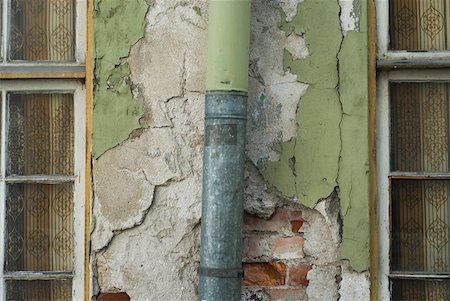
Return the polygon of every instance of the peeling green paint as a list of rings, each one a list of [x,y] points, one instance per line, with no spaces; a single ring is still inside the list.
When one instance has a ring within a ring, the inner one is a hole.
[[[201,8],[197,6],[193,6],[194,11],[198,14],[197,15],[201,16],[202,15],[201,12]]]
[[[342,39],[340,30],[339,7],[336,1],[330,1],[325,7],[322,1],[314,0],[308,0],[298,6],[298,12],[292,22],[282,24],[282,28],[287,32],[293,31],[297,34],[304,35],[310,56],[306,59],[294,60],[287,50],[284,56],[284,67],[290,69],[292,73],[296,74],[298,81],[309,84],[307,91],[301,98],[298,106],[297,119],[299,126],[296,147],[294,151],[297,172],[296,185],[297,196],[302,203],[310,207],[314,206],[319,199],[329,195],[337,184],[336,180],[338,175],[338,160],[341,146],[340,137],[341,105],[339,101],[339,95],[336,88],[338,84],[339,76],[337,69],[337,54],[340,48]],[[286,169],[286,176],[290,177],[290,170]]]
[[[296,196],[295,175],[295,166],[296,165],[292,166],[292,158],[295,158],[294,153],[295,149],[295,145],[296,139],[291,140],[280,144],[276,147],[275,151],[278,151],[280,155],[279,161],[266,161],[262,171],[264,178],[270,183],[275,186],[278,190],[283,192],[283,194],[289,197],[293,197]],[[290,170],[290,173],[286,172]],[[293,163],[295,164],[295,160]]]
[[[312,208],[317,202],[330,194],[336,186],[340,187],[341,210],[343,217],[343,235],[341,247],[341,258],[349,260],[353,268],[359,272],[369,268],[369,241],[370,237],[369,216],[369,209],[367,104],[368,100],[367,79],[367,44],[366,1],[359,1],[360,27],[358,32],[348,32],[344,37],[341,31],[339,1],[331,1],[324,5],[322,0],[306,0],[298,5],[298,13],[291,22],[283,22],[280,27],[288,34],[294,32],[305,37],[310,57],[295,61],[288,51],[284,51],[284,68],[297,75],[297,80],[309,85],[306,93],[300,99],[297,112],[298,133],[296,138],[279,146],[280,161],[267,161],[262,172],[266,180],[287,196],[297,196],[300,202]],[[288,163],[290,158],[294,158],[295,164],[294,171]]]
[[[121,60],[129,55],[130,47],[138,41],[144,34],[145,18],[148,6],[144,0],[94,0],[93,34],[94,54],[94,64],[95,86],[93,98],[94,105],[93,112],[93,155],[96,159],[107,150],[119,144],[128,138],[132,131],[141,127],[139,120],[143,114],[143,99],[134,99],[131,91],[128,64]]]

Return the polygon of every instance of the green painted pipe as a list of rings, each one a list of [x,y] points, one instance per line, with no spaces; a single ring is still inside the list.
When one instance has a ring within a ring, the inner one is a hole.
[[[208,15],[208,47],[207,70],[206,91],[248,91],[248,65],[249,49],[250,27],[250,0],[209,0]]]
[[[247,103],[249,42],[250,30],[250,0],[209,0],[208,46],[208,58],[205,106],[205,141],[203,165],[203,182],[200,268],[199,301],[241,301],[242,263],[242,235],[243,213],[243,181],[244,175]]]

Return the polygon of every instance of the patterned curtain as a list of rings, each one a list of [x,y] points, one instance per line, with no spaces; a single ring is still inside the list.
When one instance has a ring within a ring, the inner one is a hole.
[[[48,61],[74,61],[75,15],[75,0],[12,0],[11,5],[10,57],[10,59],[15,60]]]
[[[5,271],[30,271],[73,272],[73,183],[38,184],[21,183],[7,185],[7,246]],[[73,140],[74,142],[73,94],[9,94],[8,113],[9,117],[8,140],[8,156],[7,175],[73,175]],[[7,281],[7,300],[23,301],[54,300],[71,300],[71,281],[51,280],[53,281]]]
[[[446,180],[414,179],[393,179],[391,183],[392,189],[392,270],[397,272],[434,273],[450,273],[450,231],[449,227],[450,213],[449,199],[450,195],[450,181]],[[449,147],[450,85],[446,83],[393,83],[390,88],[391,94],[391,165],[393,171],[414,172],[433,172],[440,173],[449,172]],[[394,280],[393,291],[394,300],[450,300],[450,281],[443,282],[403,280]]]
[[[390,33],[391,49],[396,50],[445,50],[449,49],[450,27],[450,18],[447,18],[450,12],[450,2],[447,0],[390,0],[390,24],[394,25],[390,27]]]

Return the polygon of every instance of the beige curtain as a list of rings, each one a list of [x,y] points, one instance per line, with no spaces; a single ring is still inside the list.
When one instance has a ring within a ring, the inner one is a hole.
[[[450,196],[450,180],[427,180],[395,179],[391,181],[392,191],[392,267],[393,271],[408,272],[445,273],[450,272],[450,230],[449,226],[450,214],[449,200]],[[449,118],[450,114],[449,101],[450,86],[446,83],[393,83],[391,87],[391,116],[392,124],[391,131],[392,159],[391,166],[394,171],[413,172],[430,172],[443,173],[449,171]],[[450,300],[450,282],[414,281],[399,281],[394,286],[394,294],[398,300]],[[419,291],[417,287],[424,287]]]
[[[73,271],[73,183],[39,184],[24,184],[8,184],[7,208],[8,214],[7,222],[8,236],[6,266],[6,271],[54,271],[69,272]],[[7,175],[72,175],[73,171],[74,139],[73,95],[67,94],[9,94],[8,170]],[[71,300],[71,281],[9,281],[7,300]]]
[[[14,60],[53,61],[74,61],[75,17],[74,10],[75,0],[12,0],[11,7],[11,17],[12,23],[10,37],[10,58]]]
[[[450,20],[449,15],[450,4],[448,0],[390,0],[390,33],[391,49],[396,50],[444,50],[449,49],[450,27]]]

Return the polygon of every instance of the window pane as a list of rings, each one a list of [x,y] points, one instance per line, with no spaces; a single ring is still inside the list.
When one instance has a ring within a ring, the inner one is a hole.
[[[392,50],[449,50],[450,25],[448,12],[450,8],[450,2],[447,0],[390,0],[390,5],[389,9],[390,13],[390,46]]]
[[[7,210],[6,221],[7,234],[5,271],[59,271],[72,272],[73,266],[73,183],[68,183],[54,185],[44,184],[13,184],[7,185]]]
[[[450,237],[449,224],[449,212],[450,180],[392,180],[392,239],[391,254],[393,271],[403,271],[437,273],[450,273],[450,252],[449,241]]]
[[[15,174],[20,175],[43,174],[73,174],[73,149],[74,139],[73,94],[9,94],[9,101],[8,158],[7,173],[10,175]]]
[[[390,87],[391,103],[391,169],[395,171],[418,172],[449,172],[449,97],[450,87],[448,83],[392,83]]]
[[[392,280],[392,301],[439,301],[450,300],[450,280],[444,280],[440,281],[438,280],[397,280]]]
[[[46,280],[24,281],[19,281],[7,280],[6,283],[7,296],[6,301],[72,301],[72,280]]]
[[[9,59],[14,60],[45,61],[74,61],[75,15],[74,0],[11,0],[11,22],[9,38]]]

